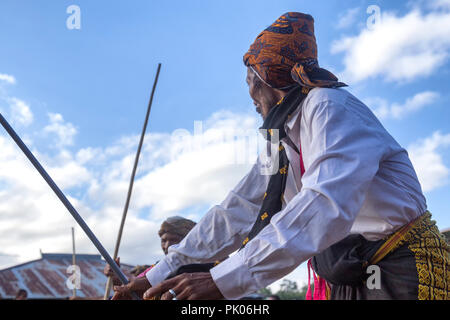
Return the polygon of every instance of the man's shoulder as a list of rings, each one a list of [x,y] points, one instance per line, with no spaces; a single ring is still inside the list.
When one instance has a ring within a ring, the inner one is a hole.
[[[311,119],[312,115],[316,114],[318,110],[327,110],[327,113],[336,114],[342,114],[343,111],[348,112],[347,115],[353,115],[364,120],[365,123],[373,123],[377,126],[381,125],[378,120],[369,107],[346,90],[342,88],[313,88],[310,92],[304,102],[302,108],[302,113],[305,119]]]
[[[347,100],[351,95],[347,90],[340,88],[313,88],[309,93],[305,101],[309,105],[317,105],[324,102],[332,102],[341,104],[345,104]]]

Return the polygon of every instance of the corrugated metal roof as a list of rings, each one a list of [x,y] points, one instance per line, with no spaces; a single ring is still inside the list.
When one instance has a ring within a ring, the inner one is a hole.
[[[72,296],[72,290],[67,287],[66,282],[72,274],[67,272],[68,267],[72,265],[72,254],[43,254],[41,259],[32,261],[11,267],[0,271],[0,295],[4,298],[14,298],[19,289],[25,289],[28,293],[28,298],[33,299],[63,299]],[[81,275],[81,289],[77,290],[77,296],[86,298],[103,297],[107,279],[102,273],[106,263],[99,255],[76,254],[76,265],[80,267]],[[121,268],[127,276],[130,276],[130,270],[134,267],[126,264],[121,264]]]

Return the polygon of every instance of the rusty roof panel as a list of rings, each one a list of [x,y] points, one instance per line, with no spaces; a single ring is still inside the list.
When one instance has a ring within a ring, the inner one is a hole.
[[[69,289],[66,287],[65,283],[67,279],[63,278],[58,272],[54,272],[44,268],[40,267],[39,267],[34,270],[53,288],[53,290],[59,295],[63,295],[61,296],[67,295]]]
[[[14,298],[19,288],[27,290],[29,299],[63,299],[72,296],[72,290],[67,287],[66,283],[71,274],[67,272],[70,265],[72,265],[72,254],[43,254],[41,259],[22,264],[6,269],[0,271],[0,295],[4,298]],[[86,298],[103,297],[107,279],[103,274],[103,269],[105,264],[100,255],[85,255],[81,254],[76,256],[76,265],[80,267],[81,277],[81,288],[77,292],[77,296]],[[131,265],[123,264],[121,267],[127,276],[130,276]]]
[[[40,278],[38,278],[31,267],[26,269],[19,270],[19,271],[26,287],[29,288],[31,292],[39,292],[43,294],[45,296],[52,296],[52,292],[48,289],[46,285],[44,285]]]
[[[86,277],[90,280],[93,280],[99,275],[95,274],[95,270],[92,270],[96,267],[92,267],[89,263],[87,263],[84,261],[80,261],[75,263],[80,267],[82,275],[82,276]]]
[[[13,272],[9,270],[0,273],[0,288],[3,288],[4,294],[4,296],[15,296],[19,288],[18,287],[17,282],[19,280],[15,276]]]
[[[84,297],[98,297],[103,295],[98,293],[100,292],[93,286],[87,285],[89,284],[85,284],[81,287],[81,291],[84,293]]]

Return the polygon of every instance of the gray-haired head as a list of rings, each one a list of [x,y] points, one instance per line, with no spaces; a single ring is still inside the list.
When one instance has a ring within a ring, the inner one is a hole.
[[[165,233],[169,233],[177,235],[183,238],[184,238],[189,232],[196,224],[195,222],[189,219],[184,218],[180,216],[172,216],[168,218],[161,224],[161,227],[158,233],[160,237]]]
[[[166,219],[162,224],[160,229],[158,233],[161,239],[161,247],[166,255],[168,252],[168,248],[172,245],[176,244],[182,241],[183,239],[190,231],[196,224],[194,221],[178,216],[173,216]]]

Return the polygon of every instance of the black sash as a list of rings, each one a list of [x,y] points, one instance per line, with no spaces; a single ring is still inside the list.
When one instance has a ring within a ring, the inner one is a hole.
[[[252,239],[266,226],[270,223],[271,218],[276,214],[282,210],[282,199],[286,185],[289,163],[284,147],[280,142],[278,155],[279,161],[279,170],[271,176],[258,216],[250,232],[243,242],[241,249]],[[284,127],[285,124],[307,95],[309,91],[297,86],[289,91],[281,103],[275,107],[271,109],[263,125],[260,129],[270,132],[264,135],[269,142],[272,130],[278,130],[280,141],[287,136]]]
[[[368,276],[366,269],[369,264],[370,259],[386,240],[372,241],[367,241],[362,235],[354,234],[349,236],[326,249],[312,258],[311,263],[314,270],[317,274],[328,282],[335,285],[343,285],[356,286],[361,284]]]
[[[284,148],[280,142],[279,150],[279,169],[276,174],[272,175],[270,179],[259,214],[248,236],[243,243],[241,249],[243,248],[248,241],[256,236],[270,221],[273,215],[281,211],[282,207],[282,201],[281,199],[285,189],[289,162]],[[286,137],[286,133],[284,129],[284,125],[306,96],[309,91],[308,89],[302,89],[302,87],[296,86],[288,92],[281,103],[271,109],[260,130],[267,130],[269,134],[262,134],[269,142],[272,130],[278,130],[280,140]],[[167,278],[170,278],[183,273],[202,272],[207,272],[216,264],[212,263],[204,264],[193,264],[182,266]]]

